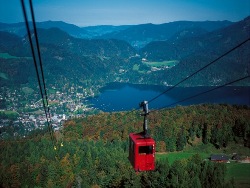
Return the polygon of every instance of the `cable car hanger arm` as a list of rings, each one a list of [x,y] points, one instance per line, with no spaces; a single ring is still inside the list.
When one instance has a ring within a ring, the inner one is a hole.
[[[148,132],[146,131],[148,131],[147,116],[148,114],[149,116],[148,101],[144,101],[140,103],[139,106],[143,108],[143,112],[145,113],[141,114],[141,116],[144,116],[143,131],[143,136],[145,137],[149,137]]]

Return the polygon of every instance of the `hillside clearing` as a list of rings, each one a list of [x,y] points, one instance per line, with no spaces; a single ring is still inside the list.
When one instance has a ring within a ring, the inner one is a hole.
[[[30,57],[21,57],[13,56],[8,53],[0,53],[0,58],[7,59],[18,59],[22,58],[29,59],[33,59]]]
[[[6,80],[8,80],[8,78],[7,74],[0,72],[0,78],[2,78]]]
[[[158,67],[156,68],[162,67],[166,67],[171,68],[177,65],[179,62],[178,60],[171,60],[169,61],[154,62],[142,62],[145,64],[152,67]]]

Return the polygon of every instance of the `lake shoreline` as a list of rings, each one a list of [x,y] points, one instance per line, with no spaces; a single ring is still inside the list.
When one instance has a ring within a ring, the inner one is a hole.
[[[97,109],[105,112],[124,111],[128,110],[137,109],[139,102],[145,100],[149,101],[159,95],[171,88],[171,86],[148,85],[144,84],[136,84],[126,83],[112,82],[99,89],[99,94],[96,96],[87,99],[90,105]],[[250,105],[250,98],[248,97],[250,93],[250,87],[246,86],[227,86],[197,97],[195,101],[194,100],[186,101],[175,105],[182,105],[187,106],[187,105],[207,103],[225,104],[229,104]],[[178,101],[200,93],[205,92],[219,86],[194,86],[190,87],[176,87],[167,92],[161,96],[157,97],[154,101],[151,102],[150,107],[156,109],[164,107],[163,103],[164,104],[169,105],[169,104],[178,102]]]

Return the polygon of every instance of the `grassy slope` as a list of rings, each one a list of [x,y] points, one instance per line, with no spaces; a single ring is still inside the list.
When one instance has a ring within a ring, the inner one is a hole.
[[[23,58],[28,59],[32,59],[32,57],[21,57],[13,56],[8,53],[0,53],[0,58],[7,59],[16,59]]]
[[[236,184],[237,187],[250,187],[250,164],[243,163],[231,162],[232,163],[226,164],[227,170],[226,179],[234,178],[234,180]]]
[[[10,55],[11,54],[5,53],[0,53],[0,58],[7,59],[14,59],[18,58],[18,57]]]
[[[168,61],[156,62],[144,62],[145,64],[149,66],[158,67],[167,66],[172,67],[178,64],[180,62],[176,60],[170,60],[172,61]]]
[[[166,158],[168,158],[169,163],[172,164],[176,160],[185,159],[189,158],[193,155],[198,153],[203,159],[208,159],[212,153],[213,154],[226,153],[226,154],[231,155],[235,150],[236,147],[238,152],[239,153],[244,156],[249,156],[250,154],[250,149],[242,146],[240,145],[232,144],[226,148],[220,149],[219,150],[214,148],[213,145],[209,144],[205,145],[201,144],[196,145],[198,146],[191,147],[187,147],[184,151],[180,152],[158,153],[156,155],[156,159],[159,160]],[[233,162],[226,164],[227,170],[226,179],[229,179],[233,178],[235,182],[236,187],[250,187],[250,164]]]
[[[7,119],[11,119],[19,116],[19,113],[15,111],[5,110],[0,110],[0,113],[5,114],[3,115],[7,116]]]
[[[169,153],[157,153],[156,156],[157,160],[159,160],[163,159],[167,157],[170,164],[174,164],[172,163],[176,160],[186,159],[189,158],[194,155],[197,154],[197,153],[193,152],[171,152]],[[206,153],[198,153],[200,155],[203,159],[207,159],[210,155]]]
[[[23,87],[22,90],[26,95],[31,94],[35,93],[33,92],[35,91],[31,88],[27,87]]]
[[[6,80],[8,80],[8,78],[7,74],[0,72],[0,78],[2,78]]]

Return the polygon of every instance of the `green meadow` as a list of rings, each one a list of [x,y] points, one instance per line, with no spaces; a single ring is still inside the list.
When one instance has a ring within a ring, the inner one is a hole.
[[[169,60],[171,61],[167,61],[155,62],[142,62],[145,64],[152,67],[158,67],[169,66],[167,67],[171,68],[179,63],[179,61],[177,60]]]
[[[20,57],[13,56],[8,53],[0,53],[0,58],[7,59],[15,59]]]
[[[0,53],[0,58],[5,59],[19,59],[20,58],[31,59],[31,57],[21,57],[13,56],[8,53]]]
[[[0,72],[0,78],[2,78],[6,80],[8,80],[8,78],[7,74]]]
[[[193,147],[194,148],[190,147],[190,148],[180,152],[156,153],[156,158],[157,160],[161,160],[167,158],[170,164],[173,164],[175,160],[178,160],[187,159],[196,154],[199,154],[204,160],[208,160],[211,154],[217,154],[225,152],[228,153],[232,153],[236,146],[232,144],[232,145],[227,148],[228,149],[223,151],[221,150],[217,150],[213,148],[209,143],[206,148],[206,145],[201,145]],[[230,161],[230,163],[225,163],[227,169],[226,174],[226,179],[233,179],[236,187],[241,187],[245,188],[246,187],[250,187],[250,163],[241,163],[233,161]],[[246,155],[249,154],[249,149],[244,147],[240,148],[238,148],[240,152],[241,153]],[[244,154],[242,152],[243,148],[245,150]]]
[[[238,187],[250,187],[250,163],[244,163],[233,162],[226,164],[227,169],[226,178],[226,179],[230,179],[233,178],[235,182],[237,188]]]

